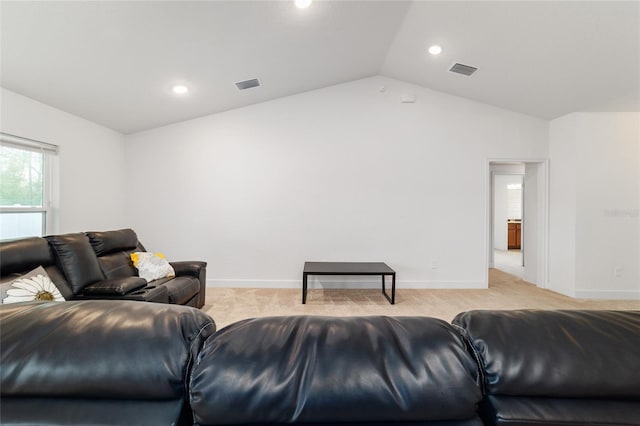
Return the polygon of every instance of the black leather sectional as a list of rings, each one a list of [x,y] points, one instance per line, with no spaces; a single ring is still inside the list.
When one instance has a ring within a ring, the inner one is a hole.
[[[185,306],[129,301],[90,300],[3,305],[0,309],[1,340],[0,345],[0,424],[77,424],[318,425],[509,425],[640,425],[640,311],[472,311],[459,314],[451,324],[429,317],[353,317],[349,318],[294,316],[242,320],[216,332],[213,320],[201,311]]]
[[[0,243],[0,284],[7,283],[36,268],[42,266],[60,291],[66,300],[83,299],[112,299],[145,301],[193,306],[199,308],[205,304],[206,276],[206,262],[198,261],[188,261],[170,262],[175,272],[175,278],[163,278],[148,282],[138,276],[130,258],[131,253],[137,251],[146,251],[133,229],[123,229],[113,231],[77,233],[28,238]]]

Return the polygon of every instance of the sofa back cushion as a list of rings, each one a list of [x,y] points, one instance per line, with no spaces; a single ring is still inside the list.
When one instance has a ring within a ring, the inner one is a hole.
[[[10,241],[0,242],[0,299],[6,298],[6,293],[11,287],[11,282],[33,270],[38,267],[42,266],[49,277],[60,291],[65,299],[69,299],[73,297],[74,293],[60,270],[56,265],[53,251],[45,238],[37,237],[28,238]]]
[[[132,262],[129,254],[136,251],[144,251],[144,248],[138,240],[137,234],[131,229],[122,229],[114,231],[86,232],[94,251],[98,257],[98,262],[104,276],[108,279],[114,279],[130,277],[138,275],[137,271]]]
[[[94,231],[85,233],[89,239],[94,251],[97,256],[102,256],[116,251],[135,250],[139,245],[137,234],[131,229],[120,229],[122,230],[108,231]]]
[[[519,310],[515,311],[472,311],[459,314],[452,322],[464,331],[484,370],[486,391],[489,395],[529,396],[579,398],[615,398],[640,401],[640,311],[617,312],[613,311],[550,311]]]
[[[106,279],[116,279],[137,276],[137,271],[133,265],[129,253],[124,251],[121,251],[102,256],[98,258],[98,262],[103,273]]]
[[[96,256],[86,235],[82,233],[75,233],[73,234],[54,235],[46,237],[55,254],[56,263],[64,274],[75,295],[77,295],[88,284],[105,279],[101,270]]]
[[[78,301],[7,305],[0,306],[0,320],[3,326],[2,342],[2,397],[50,397],[160,399],[186,396],[186,382],[190,364],[197,356],[206,338],[215,331],[215,323],[206,313],[192,308],[174,305],[125,301],[86,300]]]
[[[143,303],[135,301],[90,300],[6,305],[0,306],[0,321],[3,327],[0,343],[2,347],[0,373],[3,419],[8,424],[56,424],[54,420],[65,419],[57,424],[177,424],[179,410],[172,419],[165,418],[158,420],[149,410],[158,411],[162,406],[149,406],[153,402],[175,401],[181,407],[187,400],[186,383],[190,370],[206,338],[215,331],[215,323],[205,312],[187,307],[156,303]]]
[[[16,273],[25,273],[39,266],[46,267],[55,263],[54,257],[50,247],[46,239],[39,237],[33,237],[19,240],[0,242],[0,276],[4,276]]]
[[[456,420],[473,419],[476,415],[476,405],[482,397],[477,378],[477,366],[465,349],[463,340],[449,324],[437,319],[420,317],[411,318],[363,317],[342,318],[293,316],[247,320],[230,325],[209,338],[192,373],[190,390],[194,421],[199,425],[230,424],[302,423],[383,422]]]

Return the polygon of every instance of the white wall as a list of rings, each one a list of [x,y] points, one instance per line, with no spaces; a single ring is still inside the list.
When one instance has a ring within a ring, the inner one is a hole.
[[[640,113],[574,113],[551,122],[550,133],[551,181],[551,202],[550,279],[552,289],[578,297],[601,298],[640,298]]]
[[[485,243],[485,170],[487,157],[541,158],[547,155],[548,122],[381,77],[373,77],[126,136],[128,189],[127,212],[147,249],[163,251],[172,259],[202,259],[208,261],[210,285],[233,286],[300,286],[303,261],[384,261],[397,271],[401,287],[481,287],[486,285]],[[416,94],[417,103],[400,103],[401,94],[408,91]],[[439,268],[432,269],[434,259]]]
[[[54,228],[48,233],[62,233],[82,231],[114,229],[129,226],[125,216],[124,199],[124,190],[126,186],[124,163],[124,140],[122,134],[2,88],[0,94],[0,128],[3,132],[55,144],[60,147],[57,164],[59,177],[57,191],[58,207],[55,211]]]
[[[523,250],[524,269],[523,280],[541,286],[545,287],[544,278],[545,265],[544,252],[544,236],[540,234],[544,227],[544,207],[546,204],[544,198],[544,164],[540,163],[525,163],[524,188],[524,199],[523,238],[522,242]]]
[[[550,167],[550,220],[549,227],[550,231],[549,250],[549,289],[571,296],[575,296],[575,272],[576,260],[575,253],[576,231],[576,177],[577,147],[576,142],[577,122],[575,113],[552,121],[550,125],[549,145]]]

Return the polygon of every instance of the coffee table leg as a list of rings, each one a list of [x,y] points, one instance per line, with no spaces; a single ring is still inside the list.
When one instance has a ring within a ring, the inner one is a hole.
[[[391,304],[395,304],[395,273],[392,274],[392,289],[391,298],[386,292],[385,279],[385,275],[382,275],[382,292],[385,297],[390,303]]]
[[[395,304],[395,277],[396,279],[395,271],[392,275],[392,297],[391,304]]]
[[[308,274],[307,273],[303,273],[303,277],[302,296],[302,304],[305,304],[306,302],[307,288],[307,278]]]

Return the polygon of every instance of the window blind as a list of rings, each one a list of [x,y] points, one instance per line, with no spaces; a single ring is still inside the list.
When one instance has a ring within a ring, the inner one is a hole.
[[[32,139],[22,137],[2,132],[0,132],[0,145],[9,147],[37,152],[42,152],[53,155],[57,155],[59,147],[56,145]]]

